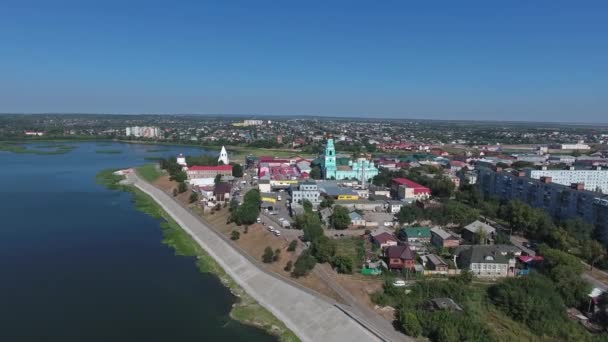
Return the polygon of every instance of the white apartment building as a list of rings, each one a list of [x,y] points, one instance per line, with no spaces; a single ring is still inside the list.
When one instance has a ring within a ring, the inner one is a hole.
[[[602,193],[608,193],[608,169],[602,169],[600,166],[592,170],[577,170],[573,168],[566,170],[526,170],[526,176],[535,179],[539,179],[542,177],[551,177],[551,182],[563,185],[569,186],[574,183],[584,183],[584,190],[594,191],[601,190]]]
[[[588,145],[580,142],[579,143],[571,144],[561,144],[560,148],[563,150],[589,150],[592,148]]]
[[[126,136],[130,136],[150,138],[155,138],[160,137],[160,128],[151,126],[134,126],[132,127],[126,127],[125,131],[126,135]]]

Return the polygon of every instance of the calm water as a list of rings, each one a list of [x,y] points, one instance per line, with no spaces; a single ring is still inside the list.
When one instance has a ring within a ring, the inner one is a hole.
[[[275,341],[272,337],[257,329],[241,325],[228,317],[234,297],[214,276],[198,273],[192,258],[174,256],[173,250],[163,244],[158,221],[133,209],[129,194],[105,189],[95,183],[95,175],[99,170],[147,163],[143,157],[202,152],[194,148],[166,147],[172,151],[150,153],[152,146],[121,144],[101,147],[95,143],[79,143],[77,148],[67,154],[46,156],[0,152],[0,341]],[[96,154],[99,149],[121,149],[122,154]]]

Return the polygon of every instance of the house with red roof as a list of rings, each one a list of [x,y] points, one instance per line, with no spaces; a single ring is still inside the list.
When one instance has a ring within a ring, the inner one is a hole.
[[[394,196],[400,200],[424,200],[430,198],[431,194],[431,190],[429,188],[419,184],[409,179],[405,178],[393,178],[391,189]]]
[[[382,233],[372,236],[372,242],[377,246],[383,249],[387,248],[391,246],[395,246],[398,244],[397,240],[393,235],[386,232],[382,232]]]
[[[414,269],[415,265],[415,255],[411,250],[408,245],[399,245],[395,246],[390,246],[386,249],[387,263],[390,269]]]
[[[202,178],[215,178],[218,174],[222,176],[232,176],[232,165],[205,166],[199,166],[195,165],[187,168],[186,173],[189,180],[193,179]]]

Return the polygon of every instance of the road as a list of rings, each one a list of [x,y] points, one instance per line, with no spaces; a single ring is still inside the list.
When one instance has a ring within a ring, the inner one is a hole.
[[[415,340],[396,331],[390,322],[385,319],[364,304],[359,302],[352,294],[338,283],[327,269],[323,267],[325,265],[317,265],[313,270],[313,272],[324,280],[332,289],[335,292],[349,305],[350,309],[360,317],[364,317],[366,321],[378,328],[381,328],[389,338],[399,341],[413,341]]]
[[[277,317],[303,341],[347,341],[351,342],[384,340],[389,341],[399,341],[393,338],[387,338],[383,335],[383,331],[372,326],[364,327],[365,321],[352,319],[351,316],[357,318],[357,314],[351,312],[347,315],[343,310],[320,296],[316,296],[310,291],[306,291],[262,270],[250,259],[237,250],[224,238],[210,228],[198,217],[186,209],[173,198],[161,190],[142,180],[134,173],[130,173],[127,180],[154,199],[206,252],[210,254],[239,285],[258,302]],[[402,334],[400,340],[406,339]]]

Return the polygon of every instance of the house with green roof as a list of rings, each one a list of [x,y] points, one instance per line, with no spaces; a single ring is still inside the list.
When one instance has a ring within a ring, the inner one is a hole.
[[[401,229],[398,235],[399,239],[403,241],[412,242],[418,242],[429,243],[431,239],[431,228],[419,226],[413,227],[406,227]]]

